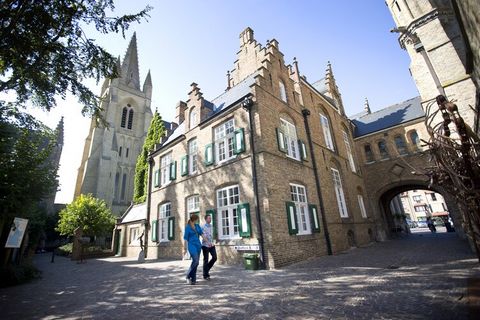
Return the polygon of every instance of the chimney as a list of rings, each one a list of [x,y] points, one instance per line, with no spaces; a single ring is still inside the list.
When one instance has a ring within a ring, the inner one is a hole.
[[[179,124],[183,123],[183,122],[185,119],[185,112],[187,108],[187,104],[185,102],[181,101],[180,100],[177,104],[176,109],[176,113],[175,122]]]

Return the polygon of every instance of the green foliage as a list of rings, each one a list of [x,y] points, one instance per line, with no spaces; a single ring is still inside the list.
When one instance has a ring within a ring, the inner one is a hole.
[[[161,137],[165,135],[166,131],[164,127],[162,119],[158,112],[155,112],[150,125],[142,150],[137,159],[135,171],[134,188],[134,197],[133,199],[134,203],[140,203],[144,202],[146,198],[146,194],[148,190],[148,156],[150,152],[154,150],[155,144],[160,143]]]
[[[26,114],[7,108],[0,103],[0,217],[7,220],[15,216],[28,218],[29,213],[37,207],[40,200],[55,191],[57,185],[56,176],[57,168],[49,159],[56,140],[53,131]]]
[[[68,255],[72,254],[73,248],[73,243],[68,243],[64,245],[57,248],[56,254],[64,256],[68,256]]]
[[[115,218],[111,211],[107,206],[104,200],[95,198],[90,194],[86,195],[83,194],[78,197],[64,209],[59,214],[60,218],[56,230],[62,235],[74,236],[74,230],[79,227],[83,230],[84,236],[101,236],[110,233],[113,229],[115,222]]]
[[[148,6],[138,13],[119,17],[108,17],[106,11],[114,11],[114,0],[31,1],[3,0],[0,6],[0,59],[0,92],[16,92],[16,105],[23,105],[28,101],[48,111],[56,105],[56,95],[65,98],[67,92],[75,94],[84,108],[82,114],[100,115],[99,99],[83,83],[84,79],[94,77],[98,82],[101,77],[117,78],[116,59],[86,35],[83,29],[84,25],[94,25],[97,31],[104,34],[121,31],[123,36],[130,24],[147,18],[152,7]]]

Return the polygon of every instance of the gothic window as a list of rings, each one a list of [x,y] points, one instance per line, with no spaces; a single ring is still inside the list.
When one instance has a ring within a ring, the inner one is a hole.
[[[415,149],[419,150],[420,148],[420,140],[417,132],[415,131],[417,130],[412,130],[414,131],[410,132],[410,138]]]
[[[405,142],[402,136],[398,135],[394,137],[395,144],[398,152],[401,155],[407,154],[407,149],[405,143]]]
[[[125,128],[126,124],[127,112],[127,107],[124,107],[122,111],[121,126],[121,127]]]
[[[337,204],[339,209],[340,216],[343,218],[347,218],[348,216],[346,201],[342,185],[340,173],[337,169],[333,168],[331,168],[331,170],[333,181],[334,188],[337,200]]]
[[[365,146],[364,144],[364,148],[366,163],[373,162],[375,161],[374,155],[372,151],[371,146],[370,144],[366,144]]]
[[[128,129],[132,129],[133,119],[134,113],[133,109],[131,109],[129,110],[128,123]]]
[[[122,179],[121,196],[121,200],[124,200],[125,199],[126,185],[127,181],[127,177],[126,173],[124,173]]]
[[[324,114],[320,114],[321,122],[322,127],[324,135],[326,146],[329,149],[333,151],[335,150],[334,148],[333,139],[330,126],[329,119]]]
[[[128,158],[129,152],[129,148],[126,148],[126,153],[125,157]]]
[[[352,151],[350,143],[349,136],[346,130],[343,130],[343,136],[349,162],[352,172],[356,172],[356,169]]]
[[[384,141],[383,139],[378,142],[378,147],[380,154],[381,158],[384,159],[388,159],[389,157],[389,156],[385,140]]]
[[[114,194],[114,198],[118,200],[118,194],[120,178],[120,174],[118,171],[115,176],[115,181]]]
[[[118,153],[120,158],[122,155],[122,146],[120,146],[119,149]]]
[[[287,102],[287,98],[285,86],[283,82],[281,81],[279,81],[280,94],[280,98],[285,102]]]

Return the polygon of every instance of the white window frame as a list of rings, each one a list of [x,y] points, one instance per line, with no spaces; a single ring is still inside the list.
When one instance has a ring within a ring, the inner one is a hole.
[[[340,174],[338,170],[334,168],[331,168],[332,175],[335,192],[336,193],[337,203],[339,210],[340,216],[343,218],[348,218],[348,212],[347,208],[346,201],[342,185],[341,178]]]
[[[193,109],[190,113],[189,123],[190,129],[193,129],[198,123],[198,113],[196,109]]]
[[[359,194],[357,195],[360,211],[361,211],[361,215],[363,218],[367,218],[367,215],[365,206],[363,198],[363,196]]]
[[[287,103],[287,98],[285,84],[280,79],[279,84],[280,96],[281,100]]]
[[[188,171],[190,175],[197,173],[198,169],[198,148],[197,139],[196,138],[192,139],[188,142],[188,161],[189,169]]]
[[[198,212],[200,211],[200,202],[199,195],[194,195],[187,198],[187,212],[188,214]]]
[[[290,188],[291,200],[295,204],[298,228],[298,235],[312,234],[311,226],[310,215],[307,198],[306,190],[305,186],[297,184],[290,184]]]
[[[413,194],[412,199],[415,203],[422,203],[423,201],[423,199],[421,195],[414,195]]]
[[[349,161],[350,167],[352,172],[356,172],[356,168],[351,147],[348,133],[344,130],[342,131],[343,135],[344,141],[346,147],[347,155]]]
[[[170,182],[170,165],[172,161],[172,154],[171,152],[161,157],[160,162],[160,186],[164,186],[169,184]]]
[[[129,231],[129,244],[134,244],[139,243],[140,229],[140,227],[131,227]]]
[[[296,130],[295,125],[289,121],[282,118],[280,118],[280,122],[281,128],[283,132],[284,144],[286,147],[286,152],[287,156],[291,158],[296,160],[300,160],[300,152]]]
[[[168,236],[168,220],[171,215],[171,202],[165,202],[167,203],[160,204],[159,207],[158,231],[158,238],[160,242],[167,242],[169,241]]]
[[[320,112],[321,125],[323,130],[325,141],[326,147],[331,150],[334,151],[335,151],[334,145],[333,142],[333,138],[331,130],[330,123],[328,117],[321,113]]]
[[[235,125],[233,117],[232,119],[226,121],[214,128],[214,138],[215,144],[214,148],[215,152],[215,158],[218,164],[228,161],[236,157],[236,154],[234,153]]]
[[[239,225],[238,206],[240,203],[240,190],[239,185],[234,185],[224,188],[220,189],[216,191],[217,199],[217,216],[218,236],[220,240],[227,239],[240,239],[239,229]]]

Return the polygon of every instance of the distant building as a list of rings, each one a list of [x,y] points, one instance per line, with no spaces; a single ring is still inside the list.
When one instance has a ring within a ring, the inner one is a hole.
[[[118,61],[118,67],[121,71],[119,79],[105,80],[100,95],[103,99],[101,103],[102,115],[108,123],[108,128],[92,120],[89,132],[85,142],[83,154],[77,177],[74,196],[91,193],[95,197],[105,200],[115,215],[121,215],[131,204],[133,197],[135,166],[137,158],[142,148],[145,137],[153,115],[151,109],[152,82],[149,71],[141,89],[140,85],[136,35],[134,34],[131,40],[122,64]]]
[[[448,217],[449,214],[447,206],[442,195],[428,190],[410,190],[399,195],[405,213],[410,220],[415,221],[426,221],[427,216],[434,217]]]

